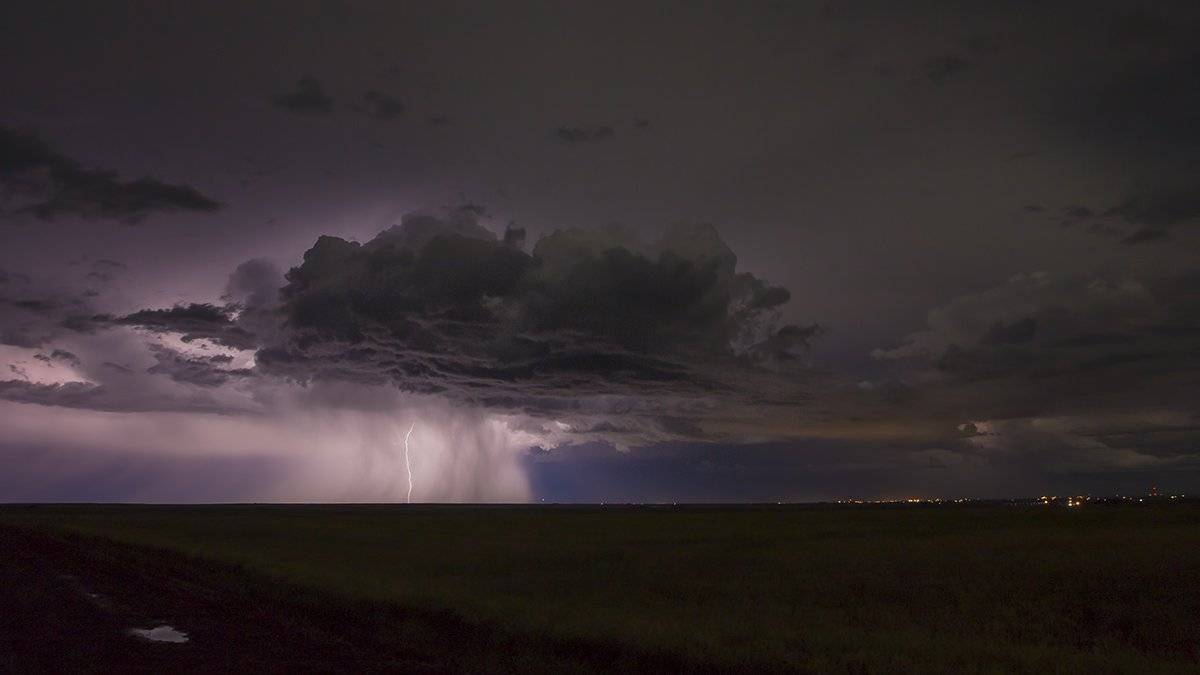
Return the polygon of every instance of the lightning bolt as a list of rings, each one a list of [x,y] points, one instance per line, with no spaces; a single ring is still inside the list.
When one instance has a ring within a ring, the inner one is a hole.
[[[406,498],[406,503],[411,503],[411,496],[413,485],[412,473],[409,455],[409,438],[415,427],[415,420],[410,427],[404,439],[405,461],[408,483]]]

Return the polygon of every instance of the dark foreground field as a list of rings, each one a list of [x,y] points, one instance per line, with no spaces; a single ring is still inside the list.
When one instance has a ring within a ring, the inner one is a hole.
[[[1200,505],[1086,506],[1082,507],[986,506],[961,507],[608,508],[309,506],[134,507],[130,506],[0,506],[0,672],[87,670],[555,671],[804,670],[823,672],[1200,672]],[[153,644],[125,635],[126,628],[169,624],[189,634],[187,644]]]

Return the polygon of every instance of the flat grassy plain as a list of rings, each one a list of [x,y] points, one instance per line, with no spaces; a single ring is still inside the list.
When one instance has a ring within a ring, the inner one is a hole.
[[[733,507],[185,506],[0,506],[0,523],[41,530],[66,531],[226,564],[273,582],[314,589],[333,598],[453,614],[464,622],[542,639],[603,645],[665,655],[698,669],[793,670],[828,672],[1200,672],[1200,504],[1063,507],[996,505],[923,507],[829,506]]]

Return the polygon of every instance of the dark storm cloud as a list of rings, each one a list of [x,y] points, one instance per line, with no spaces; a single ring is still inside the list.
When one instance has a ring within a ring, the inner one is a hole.
[[[86,408],[95,407],[100,388],[92,384],[83,382],[74,382],[47,384],[30,382],[25,380],[0,380],[0,399],[21,403],[29,403],[41,405]]]
[[[333,380],[380,384],[543,420],[565,420],[570,434],[622,443],[648,439],[738,437],[764,413],[795,420],[795,405],[808,400],[805,352],[820,329],[779,324],[779,309],[790,300],[790,292],[736,269],[737,258],[710,226],[675,226],[649,242],[627,229],[561,230],[541,238],[526,253],[523,229],[510,226],[501,240],[477,223],[482,207],[453,209],[447,218],[413,215],[365,244],[322,236],[283,280],[272,263],[258,258],[241,264],[230,277],[222,305],[195,303],[110,317],[50,297],[18,299],[12,306],[57,328],[70,316],[80,329],[96,332],[124,325],[238,349],[257,349],[255,370],[232,367],[231,355],[184,353],[157,343],[145,344],[154,363],[141,372],[213,393],[257,375],[307,382]],[[143,376],[98,366],[88,387],[43,382],[9,387],[4,396],[13,400],[108,410],[221,409],[222,402],[190,394],[155,396],[119,379]],[[739,419],[739,431],[709,426],[713,419]],[[102,352],[91,357],[97,363],[113,361]]]
[[[1120,49],[1147,47],[1156,47],[1164,37],[1169,36],[1173,29],[1170,19],[1143,8],[1139,8],[1132,11],[1118,13],[1113,18],[1108,37],[1111,46]]]
[[[1033,317],[1028,317],[1008,323],[998,321],[992,325],[980,339],[980,344],[989,345],[1020,344],[1030,342],[1035,339],[1037,332],[1037,319]]]
[[[223,298],[244,307],[263,307],[273,304],[277,301],[283,280],[283,274],[276,264],[266,258],[255,258],[240,264],[230,276]]]
[[[27,283],[30,278],[26,275],[18,273],[13,273],[2,270],[0,270],[0,284]]]
[[[912,394],[887,406],[871,406],[868,396],[849,401],[845,409],[876,425],[891,417],[911,425],[928,424],[932,437],[958,419],[960,436],[944,434],[938,443],[944,452],[963,459],[974,457],[987,469],[999,467],[1040,480],[1050,473],[1078,480],[1098,472],[1163,472],[1200,465],[1200,419],[1190,401],[1200,384],[1200,269],[1139,279],[1128,276],[1056,276],[1044,273],[1020,275],[986,292],[963,296],[929,313],[928,329],[913,334],[897,349],[876,351],[877,358],[893,362]]]
[[[491,218],[488,214],[487,207],[481,204],[470,202],[466,202],[456,207],[452,210],[460,212],[468,217],[472,217],[477,219],[482,218]]]
[[[1194,224],[1200,221],[1200,186],[1190,186],[1183,188],[1162,189],[1133,195],[1108,211],[1105,215],[1118,217],[1129,223],[1145,227],[1160,229],[1182,224]]]
[[[1056,277],[1044,274],[1020,275],[1001,286],[979,294],[965,296],[930,313],[929,329],[909,336],[906,345],[876,354],[883,359],[913,359],[937,374],[920,390],[925,401],[983,419],[1087,414],[1174,408],[1200,385],[1200,274],[1195,272],[1143,281],[1130,278]]]
[[[599,141],[611,138],[615,132],[613,128],[609,126],[577,127],[564,126],[559,128],[555,131],[555,135],[560,141],[568,143],[582,143]]]
[[[127,181],[121,180],[115,171],[87,167],[57,151],[36,135],[0,126],[0,188],[8,201],[16,202],[15,209],[7,204],[0,205],[0,212],[31,214],[43,219],[52,219],[60,214],[135,222],[152,213],[170,211],[189,211],[210,212],[218,209],[220,204],[189,186],[167,183],[148,177]]]
[[[928,59],[922,65],[924,76],[935,84],[942,84],[966,71],[972,67],[971,62],[958,55],[950,54]]]
[[[128,269],[127,265],[121,262],[105,259],[101,259],[94,262],[86,276],[87,279],[102,282],[109,282],[116,278],[118,275]]]
[[[517,227],[511,222],[506,228],[502,240],[505,245],[519,249],[524,249],[526,237],[526,232],[525,228]]]
[[[296,82],[295,91],[279,94],[272,98],[274,104],[291,112],[313,114],[324,114],[331,113],[334,108],[334,99],[325,93],[317,79],[311,76],[304,76]]]
[[[1195,74],[1200,66],[1200,52],[1162,62],[1156,59],[1146,62],[1136,69],[1124,71],[1102,87],[1091,102],[1095,108],[1083,112],[1085,129],[1116,144],[1148,144],[1155,148],[1165,145],[1194,149],[1200,144],[1200,132],[1197,128],[1197,121],[1200,117],[1200,93],[1195,85]]]
[[[61,326],[67,316],[98,337],[79,356],[58,347],[35,356],[41,363],[73,365],[77,382],[40,381],[25,374],[0,386],[0,398],[23,403],[111,411],[246,411],[240,390],[265,391],[282,380],[387,385],[406,392],[430,393],[495,411],[528,416],[531,433],[550,423],[552,433],[624,443],[680,437],[730,437],[730,432],[705,426],[714,418],[753,418],[769,410],[793,419],[795,403],[806,400],[803,355],[817,327],[778,326],[778,311],[791,294],[736,268],[736,258],[710,226],[676,226],[651,242],[621,228],[559,231],[541,238],[529,253],[522,249],[518,228],[510,227],[503,241],[477,223],[474,209],[455,209],[448,217],[410,216],[365,244],[322,236],[284,280],[271,262],[259,258],[242,263],[229,278],[223,305],[196,303],[114,316],[87,311],[87,306],[46,295],[9,304],[51,330],[26,342],[32,347],[70,338]],[[241,367],[242,359],[211,346],[257,350],[254,367]],[[203,342],[184,351],[160,342],[158,336],[178,336],[184,343]],[[154,335],[118,329],[136,327]]]
[[[0,344],[32,348],[39,348],[69,330],[93,331],[91,309],[84,300],[65,290],[35,288],[23,274],[18,282],[6,285],[13,288],[0,287]]]
[[[1105,21],[1092,31],[1080,33],[1091,38],[1085,48],[1092,56],[1074,76],[1055,89],[1061,97],[1063,131],[1098,144],[1122,159],[1172,164],[1189,163],[1200,143],[1200,92],[1194,82],[1200,59],[1194,37],[1200,26],[1200,14],[1195,3],[1142,3],[1133,9],[1120,3],[1115,7],[1098,7],[1094,16]]]
[[[1099,213],[1088,207],[1079,205],[1064,207],[1062,225],[1069,226],[1089,222],[1087,232],[1118,238],[1121,243],[1129,245],[1168,239],[1172,228],[1200,224],[1200,187],[1186,186],[1182,187],[1167,187],[1133,193],[1116,205]]]
[[[15,290],[21,298],[14,301],[0,299],[0,344],[11,347],[4,350],[11,379],[0,378],[0,400],[48,406],[117,412],[174,411],[245,413],[249,406],[237,399],[237,385],[253,375],[222,346],[254,347],[249,331],[233,322],[234,314],[256,316],[243,302],[226,307],[198,304],[162,310],[144,310],[121,318],[99,312],[69,287],[57,287],[41,281],[22,281]],[[168,334],[187,343],[204,338],[204,342],[189,347],[186,353],[159,343]],[[119,269],[121,264],[106,260],[100,269]]]
[[[0,381],[0,399],[20,403],[115,412],[173,411],[245,413],[249,407],[238,399],[233,386],[252,377],[254,373],[234,363],[234,357],[208,345],[197,346],[197,352],[187,353],[159,344],[156,337],[125,329],[127,323],[141,327],[141,323],[124,321],[100,314],[79,318],[90,336],[62,328],[64,312],[70,312],[69,305],[38,316],[40,323],[17,325],[24,340],[6,341],[20,347],[45,349],[28,357],[39,369],[22,368],[15,379]],[[201,336],[219,343],[235,332],[227,326],[224,331],[213,330],[211,324],[220,323],[208,312],[188,307],[139,314],[137,321],[146,324],[149,330],[163,334],[177,328],[185,343]],[[14,353],[15,365],[22,365],[22,356]]]
[[[1129,245],[1139,244],[1163,240],[1169,238],[1169,234],[1165,229],[1153,227],[1142,227],[1121,239],[1121,243]]]
[[[390,382],[405,390],[439,394],[489,407],[538,415],[568,413],[587,405],[587,398],[607,399],[633,417],[663,415],[673,399],[713,399],[731,403],[756,398],[796,401],[803,382],[778,375],[778,369],[801,369],[800,358],[817,329],[775,325],[777,309],[789,299],[788,291],[736,270],[736,258],[710,226],[673,227],[656,241],[644,242],[618,227],[595,231],[561,230],[541,238],[528,254],[479,226],[470,213],[458,210],[447,219],[413,215],[364,244],[323,236],[288,275],[282,298],[287,327],[278,343],[263,345],[256,360],[266,373],[302,379],[345,379],[375,384]],[[764,380],[771,380],[776,390],[754,390]]]
[[[233,380],[253,376],[252,370],[241,368],[230,368],[233,357],[229,355],[190,356],[160,345],[152,345],[150,349],[156,361],[155,365],[149,368],[146,372],[156,375],[166,375],[173,381],[211,388],[221,386]]]
[[[71,313],[60,319],[58,326],[72,332],[80,334],[94,334],[103,329],[109,322],[111,317],[101,314]],[[84,291],[84,297],[90,297],[92,292]]]
[[[377,90],[370,90],[363,95],[362,103],[351,107],[356,111],[378,120],[393,120],[403,115],[405,107],[401,102],[391,95]]]
[[[117,324],[135,326],[162,333],[179,333],[185,342],[206,339],[222,345],[238,349],[252,349],[256,346],[255,336],[234,321],[230,309],[206,303],[193,303],[165,309],[146,309],[112,320]]]
[[[23,299],[13,301],[12,304],[17,307],[36,314],[43,314],[51,312],[61,307],[58,302],[54,300],[44,299]]]
[[[45,354],[37,354],[34,358],[49,364],[56,362],[61,362],[77,367],[81,365],[80,358],[70,351],[60,349],[55,349],[49,355]]]

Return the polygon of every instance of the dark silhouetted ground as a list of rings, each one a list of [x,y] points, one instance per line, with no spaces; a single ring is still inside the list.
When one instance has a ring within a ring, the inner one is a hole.
[[[781,507],[597,508],[340,506],[0,506],[0,605],[11,609],[0,614],[0,672],[97,670],[560,672],[564,671],[799,670],[822,672],[1200,672],[1200,504],[1051,507],[999,505],[959,507]],[[192,638],[183,645],[146,643],[124,634],[128,627],[174,626]]]

